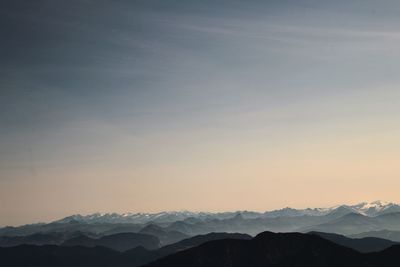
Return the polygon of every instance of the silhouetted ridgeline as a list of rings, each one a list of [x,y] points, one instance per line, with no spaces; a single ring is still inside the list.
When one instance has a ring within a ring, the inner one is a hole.
[[[138,246],[123,253],[103,247],[93,247],[93,239],[81,236],[72,240],[77,246],[41,246],[23,245],[7,248],[0,248],[0,265],[5,264],[8,266],[98,266],[129,266],[133,267],[148,263],[157,259],[189,248],[194,247],[209,241],[229,238],[242,239],[251,239],[251,236],[245,234],[227,233],[209,233],[209,234],[192,237],[170,245],[157,249],[150,250],[146,249],[142,246]],[[108,240],[112,239],[114,243],[108,243],[109,247],[116,246],[120,241],[116,238],[121,237],[126,240],[126,236],[119,234],[106,239]],[[102,254],[97,257],[98,252]]]
[[[151,251],[140,247],[123,252],[116,251],[102,247],[83,247],[79,246],[69,247],[49,245],[43,246],[22,245],[16,247],[0,248],[0,266],[99,266],[139,266],[147,262],[156,260],[145,267],[213,267],[266,267],[270,266],[279,267],[388,267],[399,267],[400,257],[400,246],[396,245],[380,252],[368,253],[361,253],[354,250],[334,243],[314,234],[286,233],[278,233],[264,232],[251,239],[247,235],[233,234],[212,234],[200,237],[196,237],[156,250]]]

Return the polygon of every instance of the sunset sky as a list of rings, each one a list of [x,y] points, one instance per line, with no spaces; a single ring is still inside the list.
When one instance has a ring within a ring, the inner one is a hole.
[[[0,4],[0,226],[49,221],[75,213],[112,212],[154,212],[168,210],[216,211],[247,210],[262,211],[290,206],[296,208],[333,206],[338,204],[377,200],[400,202],[400,1],[360,1],[278,0],[274,1],[216,0],[68,0],[5,0]]]

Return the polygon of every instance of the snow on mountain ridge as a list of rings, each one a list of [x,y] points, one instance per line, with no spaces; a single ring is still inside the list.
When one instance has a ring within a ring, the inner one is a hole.
[[[375,202],[365,202],[361,204],[365,204],[360,208],[363,209],[370,209],[368,208],[382,209],[380,210],[387,208],[388,206],[395,205],[394,203],[378,201],[373,201]]]
[[[397,212],[400,211],[400,206],[394,203],[381,201],[374,201],[372,202],[364,202],[351,206],[350,207],[360,214],[368,216],[376,216],[381,214],[392,209],[393,212]]]
[[[397,204],[389,202],[377,201],[371,202],[363,202],[353,205],[341,205],[328,208],[317,208],[295,209],[289,207],[277,210],[263,212],[242,211],[213,213],[209,212],[175,211],[167,211],[155,213],[133,213],[129,212],[120,214],[116,213],[95,213],[87,215],[82,215],[78,214],[69,216],[54,222],[59,223],[81,222],[84,223],[127,223],[144,224],[153,222],[158,223],[170,223],[178,221],[182,221],[191,218],[202,220],[217,219],[221,220],[235,217],[239,214],[244,218],[250,219],[259,218],[293,217],[300,216],[322,216],[334,212],[339,212],[339,208],[343,214],[348,210],[348,212],[357,213],[366,216],[376,216],[387,213],[394,212],[400,212],[400,206]]]

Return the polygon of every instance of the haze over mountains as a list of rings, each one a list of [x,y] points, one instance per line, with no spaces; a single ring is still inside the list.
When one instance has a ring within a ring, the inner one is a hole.
[[[400,1],[352,0],[321,1],[312,0],[0,0],[0,267],[400,267],[400,261],[400,115]]]
[[[133,267],[148,264],[152,266],[181,266],[176,262],[185,262],[185,266],[271,266],[272,262],[279,262],[278,266],[340,266],[345,263],[349,266],[376,266],[380,259],[391,263],[393,251],[397,253],[400,240],[400,208],[399,204],[376,201],[369,203],[365,202],[355,205],[343,205],[327,208],[294,209],[290,208],[264,212],[239,211],[218,213],[204,212],[163,212],[155,214],[136,213],[119,214],[113,213],[84,215],[74,215],[52,222],[0,228],[0,255],[7,266],[129,266]],[[301,232],[305,234],[276,235],[271,232]],[[305,247],[307,249],[294,249],[292,242]],[[246,265],[249,255],[255,260],[250,265]],[[321,257],[312,257],[313,253],[318,253]],[[230,249],[233,253],[225,254],[226,249]],[[293,257],[297,262],[291,261],[286,257]],[[348,257],[332,261],[335,257]],[[263,245],[266,254],[261,254]],[[193,262],[193,257],[201,262]],[[268,254],[269,260],[264,259]]]
[[[163,212],[154,214],[136,213],[117,214],[113,213],[97,213],[90,215],[74,215],[49,223],[30,224],[17,227],[8,227],[0,228],[0,236],[27,236],[36,234],[57,233],[69,233],[80,232],[95,236],[100,236],[127,232],[147,234],[157,236],[163,245],[176,242],[190,236],[215,232],[237,232],[255,235],[263,231],[284,232],[308,232],[312,231],[329,232],[347,235],[359,235],[364,232],[379,231],[400,231],[400,208],[399,204],[375,201],[370,203],[366,202],[354,205],[342,205],[329,208],[318,208],[298,209],[286,208],[278,210],[263,212],[242,211],[218,213],[202,212]],[[55,239],[61,239],[58,235]]]
[[[364,202],[354,205],[341,205],[328,208],[317,208],[297,209],[289,208],[289,207],[277,210],[262,212],[245,211],[227,212],[215,213],[207,212],[192,212],[188,211],[174,212],[146,213],[126,213],[122,214],[112,213],[96,213],[88,215],[72,215],[56,221],[55,222],[65,223],[75,221],[89,223],[129,223],[140,224],[152,222],[157,223],[165,223],[179,221],[193,218],[202,220],[223,219],[228,219],[240,214],[242,216],[247,219],[264,218],[291,217],[307,215],[312,216],[320,216],[335,212],[340,213],[348,213],[352,212],[367,216],[376,216],[388,213],[396,212],[400,212],[400,207],[398,204],[379,201],[372,202]]]
[[[308,232],[313,231],[351,235],[355,237],[366,237],[370,231],[374,237],[388,238],[394,241],[400,241],[396,231],[400,231],[400,208],[398,204],[375,201],[370,203],[366,202],[354,205],[342,205],[329,208],[318,208],[298,209],[286,208],[278,210],[263,212],[240,211],[219,213],[201,212],[164,212],[153,214],[139,213],[135,214],[97,213],[90,215],[74,215],[49,223],[30,224],[16,227],[8,227],[0,228],[0,245],[37,242],[51,244],[59,244],[80,234],[84,234],[92,238],[99,238],[103,236],[121,233],[134,233],[151,235],[157,237],[161,246],[177,242],[188,237],[213,232],[237,232],[255,235],[263,231],[284,232]]]

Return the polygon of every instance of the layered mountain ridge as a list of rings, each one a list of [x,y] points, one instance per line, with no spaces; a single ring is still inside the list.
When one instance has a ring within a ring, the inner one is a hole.
[[[308,266],[344,266],[371,267],[398,266],[392,263],[400,259],[398,256],[400,236],[400,207],[396,204],[377,201],[369,203],[362,203],[355,205],[342,205],[329,208],[301,209],[286,208],[278,210],[263,212],[242,211],[221,213],[189,212],[165,212],[154,214],[108,214],[74,215],[53,222],[0,228],[0,265],[13,266],[125,266],[137,267],[147,263],[152,267],[182,266],[182,262],[187,266],[239,266]]]
[[[281,209],[263,212],[245,211],[223,212],[216,213],[208,212],[177,211],[153,213],[124,213],[120,214],[116,213],[95,213],[87,215],[83,215],[77,214],[63,218],[53,222],[58,223],[83,222],[88,223],[125,223],[144,224],[152,222],[159,223],[169,223],[177,221],[182,221],[193,218],[207,221],[215,219],[222,220],[232,218],[239,214],[247,219],[264,218],[291,217],[302,216],[306,215],[311,216],[322,216],[333,212],[350,213],[357,213],[362,215],[371,217],[394,212],[400,212],[400,205],[395,203],[379,201],[375,201],[371,202],[364,202],[353,205],[342,205],[326,208],[316,208],[296,209],[288,207]]]
[[[10,246],[22,244],[49,244],[59,245],[69,239],[83,235],[89,238],[99,240],[103,237],[123,233],[130,233],[150,235],[156,237],[162,246],[174,243],[189,237],[216,232],[241,233],[254,236],[261,232],[267,231],[276,232],[301,232],[305,233],[313,231],[360,237],[378,237],[388,239],[396,242],[400,241],[399,233],[400,227],[400,205],[376,201],[369,203],[364,202],[356,205],[342,205],[330,208],[303,209],[299,210],[289,208],[261,213],[245,211],[219,213],[189,212],[165,212],[154,214],[109,214],[79,215],[70,216],[50,223],[33,224],[16,227],[8,227],[0,228],[0,246]]]
[[[89,247],[85,246],[63,246],[47,245],[43,246],[23,245],[6,248],[0,248],[0,266],[65,266],[86,266],[126,266],[137,267],[141,266],[156,267],[182,266],[205,267],[273,267],[337,267],[341,266],[366,267],[393,267],[398,265],[400,246],[386,240],[368,239],[352,239],[341,236],[323,233],[281,233],[263,232],[253,238],[247,235],[223,233],[212,233],[207,235],[194,237],[154,250],[147,250],[141,246],[124,251],[118,251],[102,246]]]

